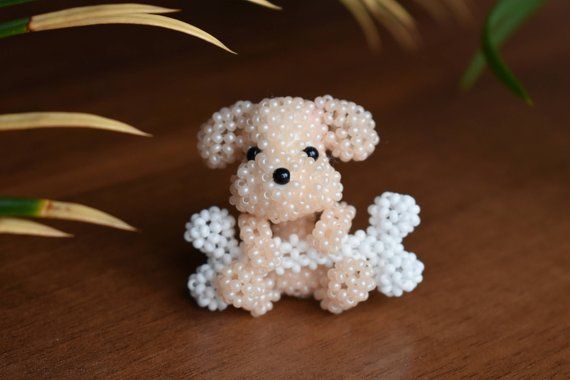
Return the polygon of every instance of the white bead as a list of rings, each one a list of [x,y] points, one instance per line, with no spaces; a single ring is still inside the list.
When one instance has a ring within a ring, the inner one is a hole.
[[[284,239],[272,238],[271,228],[260,229],[254,225],[239,226],[243,243],[239,244],[235,231],[236,220],[225,210],[214,207],[192,216],[183,237],[208,256],[207,267],[201,266],[189,283],[189,288],[199,304],[212,310],[221,310],[229,304],[247,309],[256,317],[272,309],[272,302],[278,300],[281,292],[299,296],[314,294],[321,302],[322,307],[336,314],[366,299],[370,287],[377,284],[380,291],[394,297],[413,289],[422,279],[423,265],[416,256],[403,250],[402,240],[420,224],[419,208],[410,196],[384,192],[368,209],[370,226],[352,235],[348,234],[356,210],[340,204],[343,188],[340,175],[330,164],[325,151],[344,161],[366,159],[380,142],[372,115],[361,106],[326,95],[312,101],[291,97],[264,99],[257,104],[241,101],[212,115],[212,119],[202,126],[198,136],[200,154],[210,167],[223,167],[237,160],[242,160],[232,182],[230,202],[240,213],[251,215],[260,221],[271,221],[275,226],[322,211],[321,220],[310,228],[314,232],[302,240],[296,234]],[[291,172],[288,185],[275,184],[273,173],[276,168],[286,168]],[[261,151],[254,160],[245,160],[246,151],[256,145]],[[316,161],[303,151],[308,146],[314,146],[320,154]],[[240,283],[231,282],[238,276]],[[346,284],[348,290],[336,284]]]

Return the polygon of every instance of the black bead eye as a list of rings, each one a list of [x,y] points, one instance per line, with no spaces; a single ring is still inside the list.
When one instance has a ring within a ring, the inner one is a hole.
[[[315,148],[311,146],[304,148],[304,152],[308,155],[307,156],[312,158],[315,160],[317,160],[319,156],[318,150]]]
[[[253,160],[255,160],[255,157],[262,151],[256,146],[249,148],[247,152],[247,159],[248,161]]]

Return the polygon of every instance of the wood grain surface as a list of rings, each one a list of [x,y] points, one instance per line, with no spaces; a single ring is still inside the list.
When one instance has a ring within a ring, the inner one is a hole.
[[[401,51],[383,31],[383,53],[370,54],[352,17],[336,1],[281,1],[286,10],[278,13],[235,0],[195,1],[181,4],[185,11],[177,17],[207,29],[241,54],[235,57],[197,40],[172,32],[133,26],[108,26],[56,31],[20,36],[0,41],[0,113],[32,111],[86,111],[124,121],[155,135],[152,139],[85,130],[58,130],[3,133],[0,138],[0,190],[3,195],[38,196],[81,202],[110,212],[141,228],[141,233],[127,233],[87,225],[59,222],[49,223],[76,235],[66,240],[0,236],[0,379],[31,378],[395,378],[570,378],[570,223],[569,218],[570,66],[568,2],[552,1],[505,47],[505,56],[535,98],[536,107],[526,107],[487,73],[471,92],[461,94],[456,85],[477,44],[480,25],[491,2],[477,3],[471,27],[452,20],[439,24],[414,7],[422,33],[422,48],[414,54]],[[365,162],[339,165],[345,187],[345,199],[358,207],[356,228],[366,225],[366,209],[374,197],[387,190],[413,194],[422,208],[422,224],[404,243],[426,263],[424,282],[411,294],[389,299],[375,292],[367,302],[337,317],[325,312],[312,300],[282,299],[268,315],[256,319],[237,309],[214,313],[198,308],[186,292],[187,277],[205,258],[183,241],[184,224],[192,213],[213,205],[228,206],[230,170],[208,171],[196,152],[196,131],[214,110],[238,100],[290,94],[310,98],[327,93],[358,102],[374,114],[382,140],[380,148]],[[0,11],[3,20],[87,2],[55,1],[33,3]]]

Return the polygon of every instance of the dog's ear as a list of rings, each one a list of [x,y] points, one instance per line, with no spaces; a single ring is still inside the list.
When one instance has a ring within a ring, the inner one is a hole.
[[[217,112],[205,123],[201,127],[198,137],[198,148],[201,156],[205,161],[208,167],[213,168],[223,168],[244,156],[243,144],[244,146],[244,129],[255,106],[250,101],[239,101],[232,106],[223,108]]]
[[[375,123],[370,112],[352,102],[336,99],[329,95],[321,97],[317,97],[314,101],[316,108],[322,110],[323,123],[327,125],[329,129],[325,136],[325,145],[332,155],[346,162],[352,160],[360,161],[366,159],[374,150],[380,140],[375,128]]]

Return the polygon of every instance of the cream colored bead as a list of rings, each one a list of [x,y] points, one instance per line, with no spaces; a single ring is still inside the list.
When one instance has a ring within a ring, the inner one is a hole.
[[[242,308],[249,311],[255,316],[260,316],[271,310],[275,301],[279,300],[280,296],[280,292],[275,289],[275,281],[263,271],[250,265],[246,262],[235,262],[230,266],[222,270],[218,276],[217,289],[222,299],[228,304],[230,304],[237,308]]]
[[[331,208],[324,211],[320,219],[316,224],[312,234],[314,239],[314,247],[319,251],[326,254],[329,253],[333,253],[340,250],[342,242],[350,229],[352,223],[352,219],[355,217],[356,212],[355,208],[346,204],[345,202],[342,202]]]
[[[328,95],[315,99],[315,103],[319,109],[324,110],[325,114],[324,118],[327,120],[332,132],[328,137],[329,148],[334,156],[346,161],[353,159],[358,161],[363,160],[369,156],[379,142],[379,137],[375,130],[375,123],[370,113],[351,102],[335,99]]]
[[[239,160],[239,165],[231,181],[229,202],[240,212],[238,219],[240,243],[235,236],[235,219],[226,211],[215,207],[192,216],[184,238],[208,256],[208,262],[198,268],[188,281],[189,290],[200,306],[219,311],[229,304],[250,311],[253,316],[263,315],[271,309],[282,293],[300,297],[314,295],[325,309],[337,314],[368,298],[368,292],[375,287],[388,296],[398,296],[413,289],[422,279],[423,265],[415,255],[404,250],[401,240],[419,224],[419,209],[411,197],[390,193],[383,194],[369,207],[370,225],[366,230],[349,234],[356,209],[341,201],[343,188],[340,173],[331,166],[327,153],[344,161],[365,159],[372,153],[379,141],[371,114],[352,102],[325,96],[311,101],[300,98],[286,97],[265,99],[256,104],[248,101],[240,101],[215,113],[202,127],[198,135],[198,150],[209,167],[221,168]]]
[[[321,288],[315,295],[316,299],[321,299],[321,307],[333,313],[339,313],[355,306],[360,302],[364,301],[368,298],[368,294],[376,285],[373,276],[372,266],[365,260],[359,259],[347,258],[347,259],[337,262],[334,267],[327,272],[326,278],[321,278]]]
[[[339,174],[330,164],[326,154],[326,150],[345,161],[351,159],[362,160],[372,152],[379,140],[370,114],[351,103],[326,97],[321,100],[310,101],[299,98],[286,97],[266,99],[257,104],[242,101],[216,112],[209,121],[202,126],[198,136],[198,149],[210,168],[223,167],[244,157],[249,147],[256,146],[262,151],[254,161],[243,161],[232,181],[230,203],[242,212],[266,218],[277,224],[319,212],[331,207],[342,198],[342,187]],[[288,186],[275,185],[272,172],[281,167],[291,170],[291,180]],[[305,154],[303,150],[310,146],[316,148],[320,155],[316,161]]]
[[[242,249],[252,266],[259,268],[267,272],[274,270],[279,266],[281,262],[279,252],[272,238],[272,232],[270,224],[267,220],[261,219],[248,214],[241,214],[238,221],[240,232],[240,237],[242,241]]]

